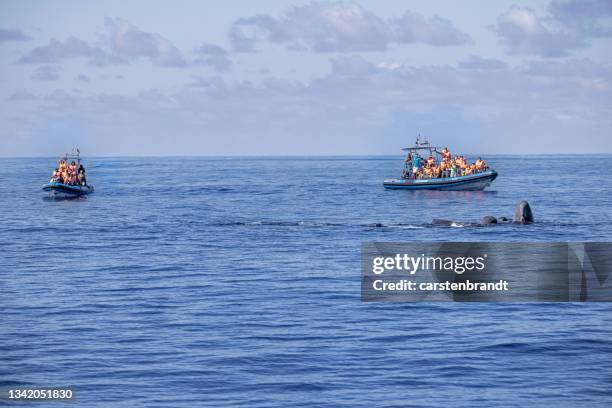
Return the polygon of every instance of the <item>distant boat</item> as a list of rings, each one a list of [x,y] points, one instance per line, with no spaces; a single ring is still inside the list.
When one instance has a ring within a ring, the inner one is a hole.
[[[498,173],[492,169],[488,169],[470,174],[452,177],[448,176],[444,177],[419,178],[415,178],[405,175],[411,173],[411,169],[404,169],[405,176],[401,178],[391,179],[384,179],[383,186],[388,189],[427,190],[465,190],[475,191],[482,190],[489,186],[497,177]],[[415,146],[401,149],[408,152],[413,156],[420,156],[419,152],[426,151],[430,156],[438,158],[441,154],[441,147],[431,146],[428,141],[422,142],[418,137]]]
[[[86,184],[85,185],[77,184],[67,184],[55,181],[50,181],[42,187],[43,191],[49,192],[49,197],[54,198],[74,198],[86,195],[94,191],[94,186]],[[66,154],[63,158],[67,163],[69,159],[76,161],[77,166],[81,165],[80,151],[76,148],[74,154]]]

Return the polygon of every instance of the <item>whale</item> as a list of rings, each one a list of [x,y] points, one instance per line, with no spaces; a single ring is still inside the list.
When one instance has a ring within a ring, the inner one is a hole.
[[[490,216],[486,216],[481,219],[480,224],[485,225],[489,225],[496,224],[498,223],[498,219],[496,217]]]
[[[485,226],[502,224],[510,222],[507,217],[496,217],[488,215],[481,218],[480,222],[468,222],[456,221],[445,219],[433,219],[432,224],[434,225],[460,227],[466,227]],[[534,222],[533,212],[528,202],[522,199],[517,205],[515,209],[514,219],[514,223],[519,224],[530,224]]]
[[[514,222],[521,224],[529,224],[534,222],[534,218],[533,213],[529,204],[527,201],[523,200],[517,204],[515,211]]]

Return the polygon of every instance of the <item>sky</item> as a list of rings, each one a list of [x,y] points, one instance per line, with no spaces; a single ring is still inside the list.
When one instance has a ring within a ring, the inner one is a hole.
[[[56,156],[76,146],[86,155],[361,155],[396,154],[421,134],[435,144],[449,146],[452,152],[502,154],[612,153],[612,0],[450,1],[431,0],[299,1],[109,1],[104,2],[7,0],[0,2],[0,157]]]

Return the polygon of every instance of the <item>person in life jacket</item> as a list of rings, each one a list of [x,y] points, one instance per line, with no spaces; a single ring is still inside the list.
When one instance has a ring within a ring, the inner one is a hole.
[[[61,174],[58,168],[55,168],[52,174],[51,181],[52,182],[61,182]]]
[[[464,168],[463,163],[460,156],[455,156],[454,162],[458,168]]]
[[[451,160],[451,154],[447,147],[444,147],[441,153],[442,155],[443,160]]]
[[[430,155],[426,161],[427,167],[433,167],[435,165],[435,161],[434,157]]]
[[[447,160],[443,160],[438,167],[439,172],[439,176],[444,178],[447,177],[448,167],[449,169],[449,164]]]
[[[482,171],[486,170],[486,164],[479,156],[475,163],[476,167],[476,168],[478,171]]]
[[[421,164],[422,159],[421,158],[418,154],[415,154],[412,159],[412,170],[413,174],[415,174],[419,171]]]

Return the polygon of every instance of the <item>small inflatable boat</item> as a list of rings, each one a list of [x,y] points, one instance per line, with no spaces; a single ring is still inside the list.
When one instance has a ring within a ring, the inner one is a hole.
[[[423,189],[432,190],[468,190],[473,191],[482,190],[489,186],[496,178],[498,174],[493,170],[488,170],[483,172],[463,176],[443,178],[419,179],[388,179],[383,181],[384,187],[388,189],[400,189],[419,190]]]
[[[401,149],[408,152],[401,178],[383,180],[383,186],[388,189],[429,190],[468,190],[475,191],[482,190],[489,186],[498,176],[497,172],[487,167],[485,162],[478,158],[471,173],[452,177],[449,175],[457,173],[448,167],[453,163],[450,152],[445,148],[433,146],[426,140],[422,142],[419,135],[414,146]],[[437,172],[443,177],[423,176],[424,164],[440,169],[437,165],[445,160],[447,164],[446,170]],[[475,166],[480,160],[480,167]],[[426,160],[422,155],[430,157]],[[465,159],[462,155],[463,161],[465,165]],[[414,172],[417,172],[416,178]]]
[[[43,190],[49,192],[49,196],[55,198],[73,198],[85,195],[90,193],[94,191],[94,187],[87,185],[84,186],[80,185],[73,185],[65,184],[57,182],[50,182],[43,186]]]

